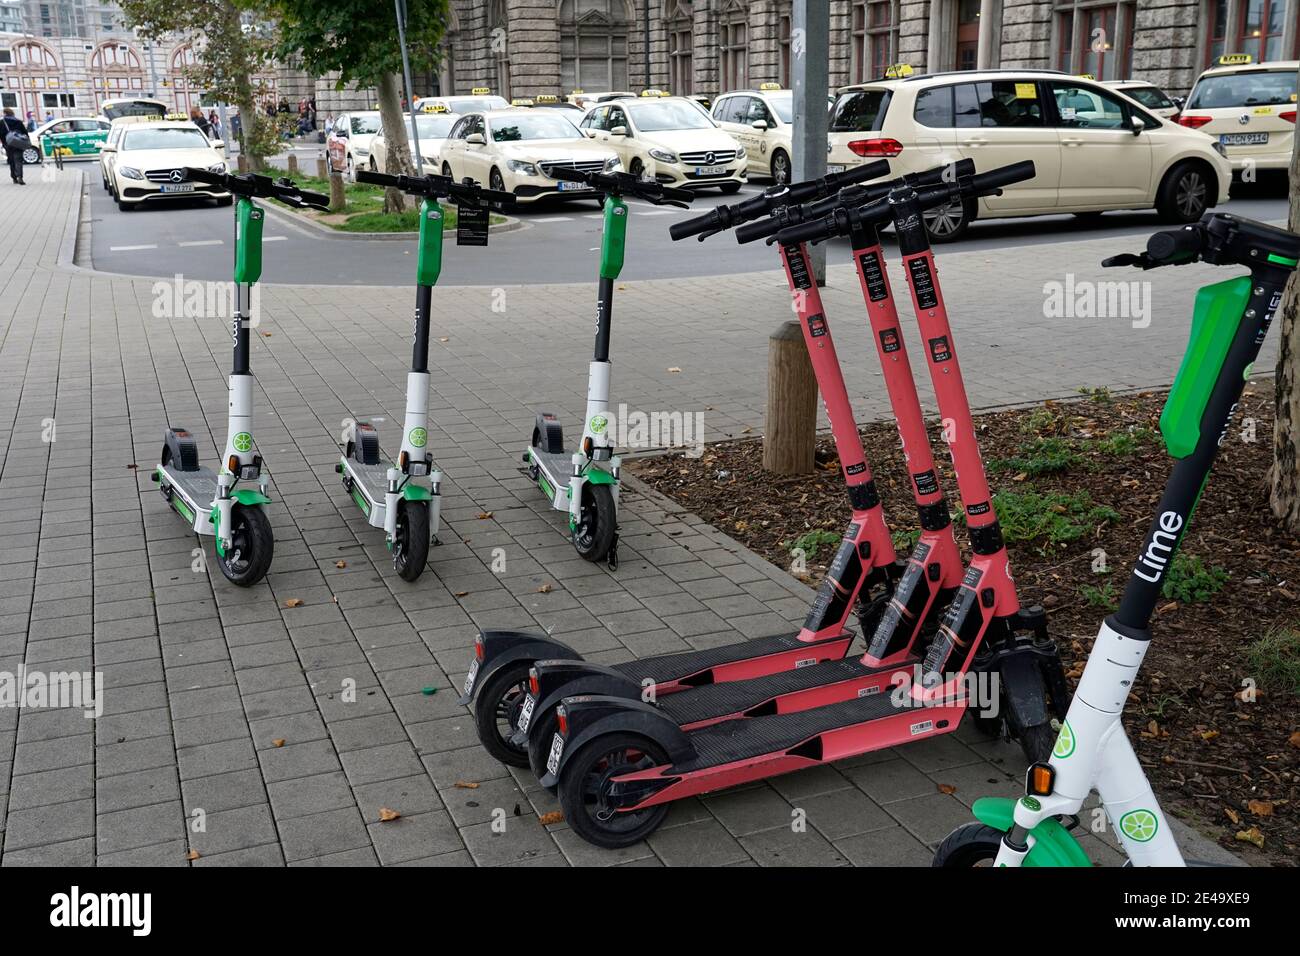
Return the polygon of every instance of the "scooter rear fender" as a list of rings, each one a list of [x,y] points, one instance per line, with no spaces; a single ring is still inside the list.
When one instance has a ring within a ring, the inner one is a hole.
[[[521,660],[534,661],[546,659],[566,659],[581,660],[581,655],[569,646],[543,633],[507,630],[480,631],[475,641],[475,657],[477,665],[472,682],[467,685],[457,702],[463,706],[468,705],[473,698],[475,690],[503,666]]]

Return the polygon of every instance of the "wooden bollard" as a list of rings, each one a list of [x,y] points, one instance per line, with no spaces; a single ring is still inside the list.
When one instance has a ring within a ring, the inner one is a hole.
[[[324,180],[328,178],[330,174],[328,160],[322,156],[316,159],[316,178]]]
[[[296,176],[299,172],[299,165],[297,155],[291,152],[288,156],[287,161],[287,171],[290,176]]]
[[[342,173],[336,170],[331,170],[329,177],[330,193],[329,212],[341,212],[344,208],[346,200],[345,193],[345,185]]]
[[[237,169],[239,173],[245,173],[248,169],[248,161],[246,156],[241,152],[237,157]]]
[[[764,470],[781,475],[805,474],[813,471],[816,439],[817,385],[799,321],[785,321],[769,338],[768,386],[762,462]]]

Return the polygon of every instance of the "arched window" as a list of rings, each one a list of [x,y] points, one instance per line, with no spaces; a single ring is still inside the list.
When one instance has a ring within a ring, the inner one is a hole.
[[[852,9],[852,77],[854,82],[862,82],[883,76],[896,48],[897,27],[892,21],[893,0],[856,0]]]
[[[21,116],[30,111],[38,122],[53,109],[76,105],[72,94],[61,93],[62,83],[59,73],[58,61],[52,49],[36,40],[25,40],[14,44],[11,49],[12,63],[8,69],[8,82],[10,90],[17,93],[18,106],[15,111]]]
[[[668,39],[670,91],[679,94],[688,94],[693,92],[693,67],[692,60],[693,32],[692,28],[693,12],[690,0],[673,0],[668,6],[666,13],[666,22]]]
[[[43,44],[35,41],[25,41],[15,44],[12,49],[14,61],[17,65],[40,69],[47,68],[51,70],[57,70],[57,60],[52,50]]]
[[[511,81],[509,55],[508,16],[504,0],[492,0],[488,12],[488,32],[489,52],[494,71],[491,87],[494,93],[509,99],[511,95]]]
[[[719,92],[742,89],[748,87],[748,53],[747,8],[737,0],[729,0],[722,10],[720,26],[720,57]]]
[[[145,74],[140,57],[133,48],[125,44],[110,41],[100,44],[92,53],[90,67],[97,105],[103,100],[138,94],[143,91]]]
[[[628,66],[627,59],[629,14],[625,0],[561,0],[558,11],[561,48],[561,88],[600,91],[627,89],[628,81]]]
[[[167,84],[172,88],[174,102],[178,111],[188,112],[191,106],[198,106],[201,92],[197,87],[192,88],[191,76],[198,63],[197,55],[191,43],[185,43],[173,49],[168,62],[168,77]]]

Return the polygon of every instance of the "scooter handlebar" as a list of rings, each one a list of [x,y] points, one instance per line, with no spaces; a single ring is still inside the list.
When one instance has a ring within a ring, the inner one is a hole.
[[[302,189],[286,177],[276,179],[253,173],[242,174],[218,173],[207,169],[186,167],[186,177],[194,181],[222,187],[235,194],[250,197],[277,199],[289,205],[301,208],[312,207],[322,209],[328,208],[330,199],[326,195]]]
[[[553,179],[584,183],[600,191],[619,196],[631,195],[657,205],[669,204],[687,208],[695,197],[695,193],[689,190],[666,186],[654,180],[647,180],[626,172],[601,173],[597,172],[585,172],[568,167],[554,166],[546,170],[545,174]]]
[[[1177,264],[1194,260],[1201,253],[1204,242],[1204,236],[1198,225],[1191,225],[1180,229],[1159,231],[1150,236],[1147,243],[1146,254],[1151,261],[1160,264]]]
[[[1027,160],[994,169],[986,173],[974,175],[971,179],[971,186],[969,190],[962,190],[965,195],[976,197],[994,194],[1003,187],[1034,178],[1036,171],[1033,161]]]
[[[433,174],[415,177],[385,174],[362,169],[356,172],[357,181],[399,190],[406,193],[438,199],[449,198],[459,203],[475,205],[512,206],[517,202],[514,193],[488,189],[471,180],[459,182],[450,177]]]

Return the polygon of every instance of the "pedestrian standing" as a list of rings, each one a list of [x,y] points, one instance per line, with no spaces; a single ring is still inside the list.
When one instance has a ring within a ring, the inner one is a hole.
[[[217,139],[221,139],[221,133],[219,117],[215,110],[209,111],[208,119],[209,127],[213,138]]]
[[[26,127],[29,132],[34,132],[37,126],[34,114],[32,111],[27,111],[26,116]]]
[[[199,128],[206,138],[211,138],[211,127],[207,119],[203,115],[201,110],[196,106],[192,106],[189,115],[190,120]]]
[[[24,124],[15,116],[12,108],[6,107],[0,120],[0,137],[3,141],[12,182],[21,185],[25,185],[23,174],[24,165],[23,152],[32,145]]]

